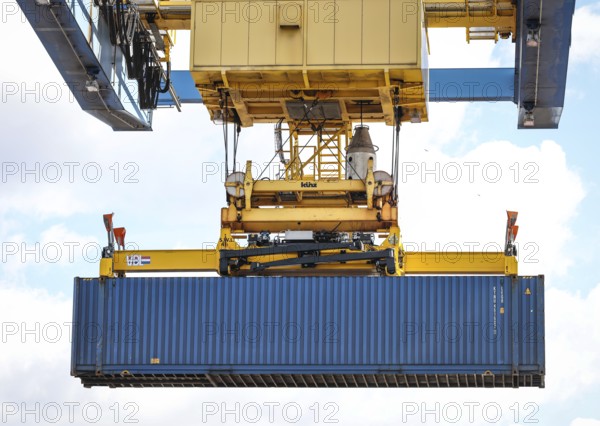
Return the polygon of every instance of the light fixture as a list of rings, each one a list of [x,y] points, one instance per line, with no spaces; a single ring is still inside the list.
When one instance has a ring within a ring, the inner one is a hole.
[[[533,127],[535,124],[534,115],[532,111],[526,111],[524,115],[523,124],[524,127]]]
[[[85,82],[85,87],[88,92],[99,92],[100,88],[99,84],[96,78],[95,77],[91,77]]]
[[[39,6],[49,6],[51,5],[51,1],[49,0],[35,0],[35,3]]]
[[[224,119],[223,115],[222,110],[214,110],[212,111],[213,115],[212,120],[214,124],[219,125],[225,124],[224,123]]]
[[[417,109],[413,109],[412,113],[411,114],[411,120],[410,118],[411,123],[420,123],[422,122],[420,113]]]
[[[540,42],[540,22],[536,19],[528,19],[526,24],[527,26],[527,30],[526,45],[529,47],[538,47]]]
[[[526,101],[522,103],[522,108],[525,110],[523,118],[523,127],[534,127],[535,124],[534,113],[533,113],[535,105],[535,102],[531,101]]]

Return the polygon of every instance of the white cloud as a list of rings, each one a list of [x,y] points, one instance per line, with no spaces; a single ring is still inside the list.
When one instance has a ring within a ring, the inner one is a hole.
[[[65,265],[81,261],[84,254],[84,247],[94,247],[92,251],[97,250],[107,242],[100,242],[96,235],[81,235],[67,228],[65,224],[61,223],[53,225],[49,228],[43,231],[40,236],[40,245],[42,249],[42,255],[51,268],[54,265]]]
[[[600,426],[600,420],[593,419],[587,418],[576,418],[571,422],[569,426]]]
[[[50,273],[56,276],[61,271],[57,268],[63,267],[63,273],[69,272],[71,267],[76,270],[75,275],[92,266],[95,271],[101,254],[101,249],[105,242],[101,243],[95,235],[82,235],[67,228],[65,224],[59,223],[42,230],[37,236],[20,225],[15,224],[9,233],[0,233],[0,273],[5,282],[20,283],[25,286],[29,273],[37,272],[43,276]],[[48,289],[52,287],[53,283],[39,283],[41,287]]]
[[[24,282],[25,278],[24,272],[26,267],[24,263],[21,259],[22,250],[21,249],[25,243],[27,237],[22,233],[18,233],[15,231],[10,232],[12,233],[0,234],[1,240],[0,242],[1,248],[0,252],[1,256],[0,262],[2,275],[0,283],[5,282]]]
[[[0,195],[0,214],[5,214],[11,212],[15,212],[22,215],[35,217],[39,219],[45,219],[51,217],[67,217],[77,213],[85,212],[90,209],[90,205],[85,203],[77,197],[77,194],[70,191],[65,187],[54,187],[43,185],[29,185],[26,191],[16,191],[12,193],[7,190],[4,194]],[[27,186],[22,185],[22,188]]]
[[[409,144],[415,144],[421,147],[442,147],[463,137],[468,131],[464,124],[468,111],[472,110],[473,106],[467,103],[430,103],[428,109],[429,121],[417,124],[407,124],[403,125],[400,136],[402,145]],[[387,126],[382,139],[386,144],[391,140],[392,128]]]
[[[552,289],[547,290],[545,311],[546,315],[547,369],[548,378],[547,383],[548,389],[561,389],[553,395],[554,399],[565,401],[590,389],[597,387],[600,379],[600,372],[597,367],[600,362],[600,330],[597,325],[600,321],[600,285],[596,285],[587,296],[581,295],[579,291],[571,291]]]
[[[461,154],[449,155],[436,146],[422,144],[418,141],[405,137],[400,153],[399,200],[400,224],[405,242],[424,244],[426,249],[434,251],[437,243],[451,251],[468,248],[467,243],[476,242],[481,250],[485,244],[491,243],[503,250],[506,221],[505,210],[517,210],[520,215],[517,223],[520,227],[517,241],[520,245],[520,273],[525,274],[547,274],[549,278],[567,275],[574,258],[563,250],[572,237],[570,226],[585,195],[584,185],[580,177],[569,167],[564,150],[554,141],[546,141],[527,147],[520,147],[507,141],[478,141],[475,147]],[[377,127],[372,133],[373,142],[380,145],[378,168],[389,171],[390,145],[390,131]],[[550,286],[554,280],[548,279]]]
[[[430,51],[429,64],[431,68],[468,68],[510,66],[514,66],[513,62],[506,65],[505,58],[496,54],[496,49],[506,49],[510,50],[512,44],[510,40],[500,40],[497,45],[490,41],[473,41],[467,44],[465,28],[444,28],[442,29],[432,29],[428,30],[429,36]],[[514,55],[512,60],[514,63]]]
[[[583,64],[590,63],[596,65],[600,64],[600,51],[597,49],[600,44],[600,6],[596,3],[577,8],[573,18],[571,53],[571,57],[574,62],[578,64]]]

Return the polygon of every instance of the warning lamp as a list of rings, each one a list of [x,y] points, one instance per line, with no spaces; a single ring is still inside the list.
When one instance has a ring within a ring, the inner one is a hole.
[[[420,112],[417,111],[415,108],[411,114],[411,118],[410,119],[411,123],[421,123],[422,121]]]

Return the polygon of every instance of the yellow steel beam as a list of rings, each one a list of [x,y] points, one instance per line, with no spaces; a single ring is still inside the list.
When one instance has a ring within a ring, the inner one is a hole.
[[[405,274],[481,274],[518,275],[518,267],[516,258],[512,256],[506,256],[501,252],[405,252],[403,258],[403,268]]]
[[[253,121],[252,117],[249,113],[245,103],[241,100],[242,98],[238,90],[234,89],[229,90],[230,97],[234,105],[236,112],[237,112],[243,127],[250,127],[253,125]]]
[[[430,14],[426,20],[426,26],[429,28],[465,28],[488,27],[492,27],[498,29],[515,29],[515,16],[438,16],[435,14]]]
[[[425,274],[485,274],[518,275],[517,259],[513,256],[506,256],[501,252],[402,252],[402,246],[400,242],[400,230],[396,224],[387,228],[382,226],[372,229],[376,232],[385,233],[386,239],[377,249],[394,248],[398,275]],[[231,235],[231,229],[224,227],[218,243],[214,249],[180,250],[117,250],[112,258],[102,258],[100,264],[100,276],[105,277],[140,272],[152,273],[159,272],[219,272],[220,249],[236,250],[243,249],[235,240],[241,238],[241,234]],[[263,273],[269,275],[368,275],[376,272],[373,264],[367,261],[352,261],[345,263],[320,264],[312,268],[303,268],[299,265],[272,268]],[[266,254],[259,256],[251,256],[248,261],[261,263],[297,257],[297,253]],[[233,275],[252,275],[249,265],[241,265],[239,270],[233,271]],[[339,249],[322,251],[323,255],[340,253]],[[353,210],[368,213],[367,209],[336,209],[342,211]],[[295,210],[293,209],[260,209],[264,210]],[[355,226],[353,231],[359,230]]]
[[[171,0],[160,0],[158,1],[160,9],[167,9],[167,10],[171,8],[183,9],[188,10],[189,7],[191,11],[191,1],[187,1],[185,0],[181,1]]]
[[[113,258],[101,259],[100,276],[111,277],[115,274],[120,275],[129,273],[184,272],[219,272],[219,249],[209,250],[203,250],[130,250],[116,251]],[[321,264],[309,269],[315,271],[319,274],[342,274],[349,273],[353,275],[370,274],[375,271],[375,266],[367,261],[351,261],[344,263]],[[298,257],[296,253],[283,253],[248,257],[249,262],[259,262],[263,263]],[[293,265],[291,266],[271,268],[264,273],[277,275],[288,274],[302,274],[302,265]],[[234,271],[232,275],[251,275],[250,265],[242,265],[239,271]],[[321,254],[326,255],[338,254],[341,250],[323,250]]]
[[[498,22],[493,20],[497,17],[492,15],[494,9],[500,13],[512,13],[514,8],[510,2],[495,1],[493,9],[490,1],[475,3],[470,3],[453,0],[424,0],[426,21],[429,28],[437,27],[435,20],[456,19],[456,16],[450,16],[454,13],[460,12],[464,15],[469,15],[468,20],[479,19],[486,19],[486,25],[472,25],[466,21],[462,21],[465,27],[480,26],[490,26],[499,27]],[[190,29],[192,1],[158,1],[158,11],[160,16],[156,18],[154,22],[162,29]],[[302,80],[306,86],[308,76]],[[514,24],[514,16],[506,16],[512,19]]]
[[[394,106],[392,100],[391,94],[391,90],[390,86],[386,87],[380,87],[379,90],[381,105],[385,123],[390,126],[394,124]],[[387,79],[389,82],[389,73],[386,73]]]
[[[373,159],[369,158],[368,162],[367,175],[365,180],[366,182],[367,208],[372,211],[373,208],[374,193],[375,185],[375,180],[373,172]]]
[[[245,210],[251,209],[251,198],[254,185],[254,180],[252,176],[252,163],[250,159],[246,163],[246,169],[244,177],[244,186],[245,206]]]
[[[218,261],[219,259],[217,250],[201,249],[199,250],[130,250],[116,251],[114,254],[113,264],[112,268],[114,273],[137,272],[216,272],[218,269]],[[105,277],[108,270],[105,265],[105,269],[101,271],[101,275]]]
[[[315,207],[287,208],[253,208],[249,210],[238,211],[235,207],[223,208],[221,216],[222,225],[236,231],[241,230],[248,232],[259,232],[265,230],[273,232],[281,232],[287,230],[335,230],[339,232],[374,232],[379,229],[397,224],[397,209],[385,203],[381,210],[352,207],[339,207],[321,208]]]
[[[465,16],[461,17],[453,16],[439,16],[435,13],[426,13],[426,28],[454,28],[483,27],[508,28],[515,28],[515,16],[497,16],[493,17],[479,16]],[[154,21],[158,28],[164,30],[190,30],[190,18],[182,19],[180,15],[167,15],[162,18],[156,18]]]
[[[346,193],[327,193],[326,195],[317,193],[303,192],[294,191],[293,193],[303,195],[300,201],[297,197],[293,199],[281,199],[280,193],[268,193],[258,194],[254,193],[252,197],[252,202],[253,206],[272,206],[276,203],[278,206],[287,207],[319,207],[323,209],[331,207],[366,206],[367,204],[366,199],[349,199]]]
[[[168,14],[163,18],[155,18],[154,22],[160,30],[190,30],[190,21],[189,17],[184,19],[181,18],[181,15],[175,15],[172,19]],[[143,21],[147,23],[147,20],[143,19]]]
[[[116,251],[113,259],[102,259],[100,275],[107,277],[117,274],[144,272],[218,272],[219,250],[148,250]],[[402,258],[403,264],[398,273],[407,275],[424,274],[477,274],[518,275],[517,259],[512,256],[506,256],[501,252],[405,252]],[[323,264],[304,270],[299,266],[277,267],[264,272],[268,274],[282,275],[315,274],[349,274],[372,273],[375,267],[367,261],[353,261],[348,263]],[[267,262],[296,257],[295,253],[251,257],[250,261]],[[248,265],[244,265],[234,275],[251,275]],[[325,255],[340,252],[337,250],[323,251]]]
[[[254,182],[253,191],[254,194],[263,193],[286,192],[366,192],[365,182],[359,180],[344,180],[330,181],[322,180],[318,181],[298,180],[260,180]]]
[[[112,258],[101,258],[100,263],[100,277],[113,277],[114,273],[113,269],[114,263],[114,259]]]

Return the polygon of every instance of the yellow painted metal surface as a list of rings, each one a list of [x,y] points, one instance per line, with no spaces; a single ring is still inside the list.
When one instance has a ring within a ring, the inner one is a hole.
[[[496,42],[501,38],[515,40],[516,30],[516,3],[510,0],[482,0],[466,1],[444,0],[422,0],[424,6],[425,24],[427,28],[465,28],[468,42],[476,40],[492,40]]]
[[[114,273],[113,266],[113,259],[111,258],[101,258],[99,272],[101,277],[112,277]]]
[[[503,252],[404,252],[397,275],[432,274],[485,274],[514,275],[518,274],[516,257],[505,256]],[[218,272],[219,248],[212,250],[150,250],[116,251],[114,259],[101,259],[106,267],[100,276],[112,276],[113,272],[119,274],[146,272]],[[273,275],[325,275],[329,274],[344,275],[360,275],[376,273],[374,265],[366,261],[351,261],[346,263],[324,264],[317,265],[313,268],[303,269],[300,265],[280,267],[274,267],[264,273]],[[249,257],[248,262],[268,262],[297,257],[294,253],[255,256]],[[235,275],[246,275],[250,273],[249,265],[242,265]],[[340,253],[340,250],[324,250],[323,255]],[[143,265],[137,263],[143,257],[149,260]],[[386,248],[390,244],[383,244],[380,248]]]
[[[516,20],[515,6],[511,0],[491,0],[469,1],[443,0],[423,0],[424,28],[492,28],[496,33],[503,34],[507,37],[514,36]],[[310,22],[323,23],[336,19],[334,43],[335,64],[356,63],[363,50],[352,49],[361,43],[361,34],[353,30],[361,18],[363,0],[322,0],[321,5],[314,1],[309,1],[309,9],[302,12],[314,18]],[[155,13],[154,22],[160,29],[175,30],[191,30],[191,12],[193,0],[158,0],[148,11],[148,6],[139,7],[146,13],[151,12]],[[239,5],[240,9],[234,12],[236,6],[229,6],[229,13],[235,13],[252,21],[276,22],[279,11],[276,1],[260,0],[247,0]],[[261,51],[275,52],[274,36],[273,45],[263,50],[258,40],[267,41],[274,33],[275,26],[250,26],[250,40],[257,40],[253,43],[259,48],[254,53],[250,53],[250,58],[257,58]],[[401,8],[406,15],[416,13],[419,2],[396,0],[391,0],[390,8]],[[223,16],[218,12],[223,0],[218,0],[207,6],[206,14]],[[265,58],[256,64],[269,65],[276,62]],[[391,41],[395,40],[394,25],[391,25]],[[266,13],[258,12],[262,9],[266,9]],[[348,38],[339,38],[342,34]]]
[[[202,250],[126,250],[116,251],[114,255],[114,263],[113,267],[115,272],[216,272],[218,269],[218,251],[207,249]],[[141,260],[147,258],[147,263]]]
[[[404,252],[404,262],[403,266],[405,274],[486,274],[517,275],[518,271],[516,258],[511,256],[506,256],[501,252]]]
[[[339,104],[339,115],[328,120],[341,127],[344,122],[360,120],[359,100],[371,102],[363,111],[363,121],[385,122],[392,126],[391,93],[394,88],[400,88],[400,105],[407,109],[402,118],[406,122],[418,112],[423,122],[427,120],[426,90],[427,72],[422,12],[419,1],[408,11],[405,3],[394,0],[281,0],[277,2],[253,0],[194,0],[192,4],[191,43],[191,69],[194,80],[213,119],[222,112],[223,93],[227,93],[244,126],[284,119],[288,122],[300,121],[289,110],[285,102],[300,99],[311,102],[316,98]]]
[[[403,1],[398,0],[218,0],[170,1],[157,1],[155,22],[161,29],[192,29],[191,65],[194,78],[212,118],[219,109],[220,90],[226,90],[231,96],[232,107],[241,117],[243,126],[251,126],[255,123],[271,123],[283,118],[292,121],[284,101],[301,97],[310,101],[320,95],[339,102],[342,114],[340,122],[359,119],[358,100],[373,102],[364,112],[364,121],[392,123],[388,98],[390,88],[400,87],[400,103],[405,109],[402,121],[409,121],[416,111],[421,114],[421,121],[427,121],[425,56],[427,45],[423,29],[438,28],[465,28],[467,41],[482,40],[497,41],[501,38],[514,38],[516,29],[516,8],[511,0],[460,1],[444,0]]]
[[[222,209],[221,222],[224,227],[229,227],[233,230],[242,230],[246,232],[259,232],[267,229],[273,232],[281,232],[287,230],[317,230],[345,232],[374,232],[379,229],[397,225],[397,208],[387,205],[381,210],[352,207],[332,207],[326,208],[316,207],[258,208],[240,211],[232,206]]]
[[[100,260],[100,275],[106,277],[134,272],[219,272],[220,251],[245,249],[237,241],[265,230],[274,234],[292,230],[324,231],[349,233],[364,232],[383,233],[384,241],[379,245],[365,244],[356,249],[365,251],[393,249],[397,274],[517,274],[517,259],[500,253],[455,253],[403,252],[396,199],[390,195],[375,197],[377,185],[371,160],[364,180],[344,180],[345,151],[352,133],[352,121],[394,123],[394,106],[401,106],[401,122],[417,118],[427,122],[427,49],[425,29],[441,27],[465,27],[468,40],[507,38],[514,34],[516,12],[510,0],[465,1],[433,0],[416,1],[390,0],[218,0],[165,1],[156,0],[153,4],[154,23],[163,29],[191,29],[190,65],[193,78],[213,119],[238,116],[242,126],[283,121],[288,124],[289,142],[282,150],[284,169],[279,179],[265,180],[252,175],[252,164],[248,161],[243,178],[225,185],[229,190],[228,207],[221,209],[221,235],[215,249],[116,251],[113,258]],[[322,264],[308,268],[292,265],[269,268],[261,273],[279,275],[368,275],[381,273],[370,260]],[[250,261],[262,263],[296,257],[298,252],[250,257],[223,269],[234,268],[237,275],[251,275]],[[328,117],[308,119],[297,117],[310,106],[310,111]],[[325,251],[324,255],[353,251],[355,247]],[[318,133],[312,143],[301,142],[299,138]]]
[[[365,182],[359,180],[339,180],[331,181],[321,180],[317,182],[309,180],[289,180],[281,181],[261,180],[254,183],[253,191],[256,196],[261,193],[294,192],[303,192],[324,193],[335,192],[339,193],[354,192],[366,192]]]
[[[292,69],[296,66],[315,66],[322,65],[329,68],[350,69],[362,65],[377,65],[381,67],[419,69],[421,65],[420,39],[422,27],[421,9],[417,7],[407,13],[405,3],[394,0],[290,0],[268,1],[228,0],[224,1],[196,0],[192,4],[192,71],[206,72],[210,69],[220,70],[228,66],[247,67],[252,64],[265,66],[267,70]],[[252,55],[264,56],[265,60],[259,61],[252,59],[247,44],[261,42],[262,51],[272,51],[269,55],[253,51]],[[345,61],[333,61],[338,47],[343,50],[350,49],[353,53],[347,56]],[[275,45],[262,43],[275,37]],[[392,47],[396,52],[391,56]],[[275,62],[271,59],[275,53]]]

